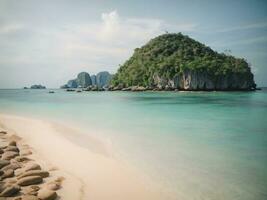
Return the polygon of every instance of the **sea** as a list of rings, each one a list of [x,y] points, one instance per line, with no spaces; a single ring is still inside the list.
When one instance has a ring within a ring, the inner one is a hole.
[[[151,180],[159,185],[163,191],[178,200],[262,200],[267,199],[267,89],[253,92],[125,92],[118,91],[110,92],[66,92],[65,90],[55,89],[55,93],[50,93],[46,90],[20,89],[0,89],[0,114],[10,114],[49,120],[55,122],[78,126],[88,134],[95,134],[104,141],[108,141],[115,152],[113,156],[120,159],[141,171]],[[78,138],[71,141],[86,148],[90,149],[90,142],[85,140],[82,141]]]

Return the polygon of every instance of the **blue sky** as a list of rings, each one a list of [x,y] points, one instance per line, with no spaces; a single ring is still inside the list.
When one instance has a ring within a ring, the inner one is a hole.
[[[92,74],[105,70],[115,73],[119,65],[133,54],[133,49],[142,45],[150,39],[167,31],[172,32],[181,32],[188,35],[220,52],[230,49],[232,55],[245,58],[252,66],[256,81],[259,86],[267,86],[267,1],[261,0],[238,0],[232,1],[202,0],[150,1],[136,1],[74,0],[56,1],[48,0],[44,1],[26,0],[22,1],[8,0],[0,0],[0,88],[13,88],[27,86],[37,83],[43,84],[49,87],[58,87],[81,71],[87,71]]]

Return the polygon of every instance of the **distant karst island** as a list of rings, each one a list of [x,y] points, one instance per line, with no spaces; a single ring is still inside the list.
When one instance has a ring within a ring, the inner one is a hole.
[[[168,33],[159,36],[151,40],[146,44],[140,48],[136,48],[133,55],[122,65],[119,68],[117,72],[114,76],[107,72],[101,72],[96,75],[91,76],[85,72],[78,74],[77,78],[70,81],[60,88],[76,88],[80,87],[87,91],[96,90],[111,90],[134,91],[157,90],[169,90],[204,91],[251,91],[256,89],[256,85],[254,81],[254,76],[249,65],[245,59],[239,58],[214,51],[209,47],[181,33]]]
[[[84,90],[89,91],[100,91],[107,90],[109,86],[113,75],[106,71],[102,71],[104,72],[100,72],[96,75],[91,75],[90,77],[89,73],[85,72],[82,72],[78,74],[76,79],[69,80],[66,85],[61,86],[62,89],[66,89],[81,88]],[[70,91],[72,90],[67,90]]]
[[[42,89],[46,89],[46,87],[40,84],[37,84],[33,85],[29,88],[28,87],[24,87],[24,89]]]

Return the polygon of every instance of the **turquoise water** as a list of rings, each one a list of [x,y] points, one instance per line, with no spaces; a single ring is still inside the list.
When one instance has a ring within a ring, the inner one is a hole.
[[[53,121],[76,124],[88,130],[93,130],[102,137],[111,141],[114,148],[119,150],[117,156],[142,170],[150,178],[161,185],[174,199],[193,200],[218,200],[222,199],[259,200],[267,199],[267,90],[252,92],[181,92],[177,93],[171,92],[147,92],[141,93],[119,92],[94,92],[70,93],[60,90],[53,94],[48,94],[48,90],[0,90],[0,113],[18,114],[25,116],[49,119]],[[86,146],[86,140],[81,144]]]

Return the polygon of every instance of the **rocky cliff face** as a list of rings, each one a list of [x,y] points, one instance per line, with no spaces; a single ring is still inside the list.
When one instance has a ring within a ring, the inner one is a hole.
[[[86,72],[82,72],[78,74],[76,79],[70,80],[69,79],[68,83],[60,87],[63,88],[75,88],[80,87],[85,88],[91,85],[92,85],[92,81],[90,75]]]
[[[76,80],[77,84],[83,88],[85,88],[93,84],[92,83],[90,76],[87,72],[82,72],[80,73],[79,73]]]
[[[191,70],[187,70],[177,75],[172,79],[163,78],[158,75],[153,76],[155,87],[162,89],[166,88],[175,89],[194,91],[201,90],[252,90],[256,88],[256,85],[253,78],[253,74],[251,72],[241,73],[233,73],[224,75],[220,75],[216,77],[210,75],[206,72],[197,71]]]
[[[109,72],[105,71],[101,72],[99,72],[96,76],[96,82],[98,87],[103,87],[108,86],[112,78],[112,76]]]
[[[69,80],[67,84],[68,87],[71,88],[77,88],[78,86],[77,81],[76,83],[76,79],[72,80]]]

